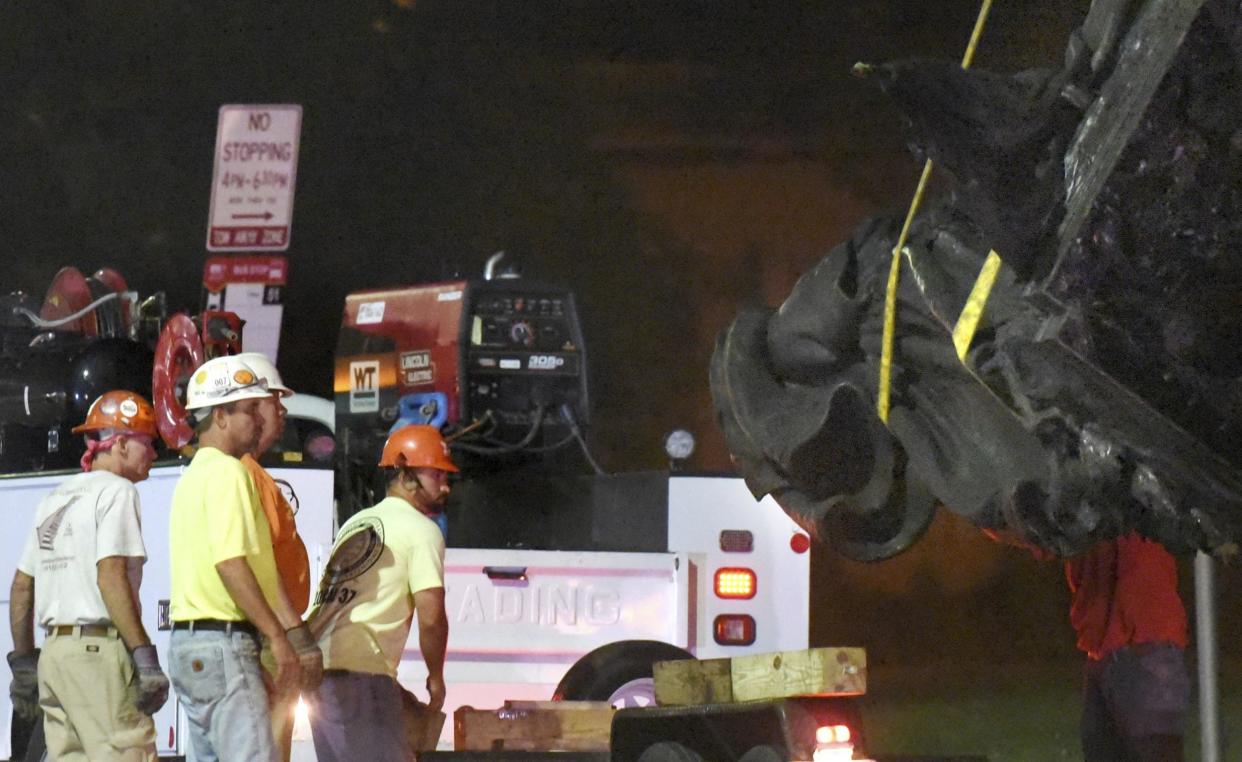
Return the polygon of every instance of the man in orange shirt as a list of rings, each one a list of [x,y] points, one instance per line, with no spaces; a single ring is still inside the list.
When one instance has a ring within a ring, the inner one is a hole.
[[[1190,680],[1184,653],[1188,643],[1187,614],[1178,590],[1177,562],[1161,544],[1132,533],[1097,544],[1086,553],[1064,561],[1071,596],[1070,621],[1077,634],[1077,646],[1086,656],[1080,738],[1085,762],[1182,762],[1183,738],[1190,705]],[[984,529],[984,534],[996,541],[1025,548],[1042,561],[1056,556],[1009,530]]]
[[[1066,561],[1066,572],[1072,596],[1070,620],[1078,636],[1077,645],[1086,655],[1081,743],[1086,762],[1125,760],[1148,762],[1180,762],[1183,758],[1183,736],[1190,703],[1190,680],[1184,654],[1188,641],[1186,610],[1178,591],[1178,574],[1175,560],[1163,546],[1133,533],[1097,545],[1085,554]]]
[[[309,605],[310,585],[308,553],[295,525],[295,514],[279,485],[257,461],[282,437],[285,425],[286,411],[280,399],[294,393],[283,382],[279,373],[271,361],[262,353],[253,352],[237,355],[265,384],[271,396],[259,401],[263,424],[255,450],[241,458],[258,490],[260,500],[270,526],[273,550],[279,579],[294,609],[303,614]],[[322,663],[312,666],[312,674],[305,675],[301,685],[292,690],[272,695],[271,718],[273,734],[283,760],[290,760],[294,711],[301,689],[314,690],[322,676]],[[264,652],[264,664],[268,660]]]

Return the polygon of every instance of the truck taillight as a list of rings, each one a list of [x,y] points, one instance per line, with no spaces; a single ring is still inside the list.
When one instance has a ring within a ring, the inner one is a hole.
[[[833,725],[831,726],[822,726],[817,728],[816,735],[817,744],[825,745],[835,743],[848,743],[851,739],[851,732],[847,725]]]
[[[853,759],[854,748],[850,742],[851,734],[850,729],[846,725],[818,726],[816,733],[816,748],[813,754],[813,762],[845,762]]]
[[[725,614],[715,617],[713,629],[715,642],[720,645],[735,646],[747,646],[753,644],[756,638],[756,622],[752,616],[741,614]]]
[[[753,533],[747,530],[733,530],[728,529],[720,531],[719,540],[720,551],[731,553],[748,553],[753,552],[754,544],[754,538]]]
[[[714,585],[716,594],[719,598],[728,599],[750,599],[755,596],[757,583],[755,571],[745,568],[731,568],[727,567],[718,569],[715,574]]]

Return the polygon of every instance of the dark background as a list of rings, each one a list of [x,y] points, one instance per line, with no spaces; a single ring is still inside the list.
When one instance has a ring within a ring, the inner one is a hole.
[[[3,286],[43,294],[59,266],[114,266],[142,293],[165,290],[173,307],[198,307],[217,110],[224,103],[300,103],[304,111],[281,366],[294,388],[323,395],[330,392],[331,372],[323,347],[334,342],[345,293],[362,288],[480,275],[486,257],[502,248],[522,258],[527,276],[561,281],[578,291],[593,363],[597,447],[611,468],[659,465],[661,434],[679,424],[691,427],[703,443],[701,466],[722,469],[728,462],[709,412],[705,375],[712,338],[746,299],[780,300],[799,275],[863,218],[907,199],[919,169],[904,152],[897,116],[873,87],[848,75],[852,63],[912,55],[959,57],[976,14],[975,1],[629,3],[612,0],[537,2],[194,3],[141,0],[117,9],[105,3],[6,4],[0,15],[0,249],[7,263]],[[1085,3],[998,4],[978,62],[1014,67],[1056,60]]]
[[[801,274],[870,214],[904,207],[920,169],[905,151],[899,117],[870,85],[848,75],[852,63],[923,55],[959,59],[978,10],[975,0],[627,2],[617,0],[192,3],[179,0],[137,0],[125,3],[5,3],[0,11],[0,287],[41,295],[61,266],[117,267],[143,295],[163,289],[175,308],[198,308],[217,110],[224,103],[300,103],[304,110],[281,359],[285,379],[296,389],[326,396],[331,392],[331,358],[345,293],[365,288],[480,275],[485,258],[502,248],[520,257],[527,277],[563,282],[577,291],[592,363],[595,455],[610,470],[662,467],[661,436],[678,425],[691,429],[701,442],[693,467],[724,471],[730,465],[711,412],[705,372],[714,337],[747,300],[778,304]],[[866,645],[875,664],[1074,657],[1061,570],[989,543],[967,524],[943,516],[914,551],[881,565],[855,565],[820,549],[814,564],[813,643]],[[1066,33],[1082,20],[1086,0],[996,3],[975,65],[1005,71],[1060,63]],[[1241,627],[1227,604],[1221,637],[1235,651]],[[1225,572],[1223,600],[1237,587],[1236,571]]]

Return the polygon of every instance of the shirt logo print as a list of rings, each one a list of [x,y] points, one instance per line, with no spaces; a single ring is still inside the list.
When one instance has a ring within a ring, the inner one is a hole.
[[[37,529],[37,534],[40,550],[50,551],[54,549],[54,541],[57,535],[65,514],[74,501],[70,502],[56,511],[39,525]]]

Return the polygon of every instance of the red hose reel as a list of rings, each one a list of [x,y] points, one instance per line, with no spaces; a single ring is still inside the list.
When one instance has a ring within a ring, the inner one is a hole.
[[[193,433],[183,401],[185,386],[190,374],[205,361],[214,357],[240,353],[243,321],[235,313],[222,311],[204,311],[196,320],[183,313],[175,314],[166,320],[155,350],[152,378],[152,392],[159,433],[168,447],[175,450],[183,447],[191,441]]]

